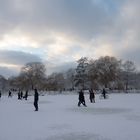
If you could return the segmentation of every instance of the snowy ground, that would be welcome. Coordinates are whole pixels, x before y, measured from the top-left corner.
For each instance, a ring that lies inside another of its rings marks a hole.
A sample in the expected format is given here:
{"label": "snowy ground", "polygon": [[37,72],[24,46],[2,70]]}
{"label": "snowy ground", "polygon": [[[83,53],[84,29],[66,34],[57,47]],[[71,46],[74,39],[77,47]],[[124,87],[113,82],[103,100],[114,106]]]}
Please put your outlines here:
{"label": "snowy ground", "polygon": [[96,99],[96,103],[92,104],[89,102],[88,95],[86,95],[86,99],[87,107],[77,107],[78,95],[52,95],[40,96],[39,105],[39,111],[37,112],[34,111],[33,102],[33,97],[29,97],[28,101],[22,100],[17,100],[17,97],[9,98],[3,96],[0,100],[0,140],[140,140],[140,94],[110,94],[110,98],[106,100],[100,100],[97,94]]}

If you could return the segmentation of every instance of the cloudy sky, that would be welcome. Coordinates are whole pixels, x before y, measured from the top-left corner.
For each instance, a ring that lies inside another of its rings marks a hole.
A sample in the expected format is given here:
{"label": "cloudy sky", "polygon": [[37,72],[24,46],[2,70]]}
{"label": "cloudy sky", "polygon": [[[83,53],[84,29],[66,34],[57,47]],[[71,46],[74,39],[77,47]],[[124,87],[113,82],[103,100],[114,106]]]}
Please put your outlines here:
{"label": "cloudy sky", "polygon": [[74,66],[74,62],[83,56],[91,58],[96,59],[102,56],[108,55],[117,57],[118,59],[129,60],[134,61],[137,66],[140,66],[140,45],[140,1],[138,0],[0,0],[0,75],[9,76],[17,74],[22,66],[28,62],[42,62],[46,65],[48,73],[68,68]]}

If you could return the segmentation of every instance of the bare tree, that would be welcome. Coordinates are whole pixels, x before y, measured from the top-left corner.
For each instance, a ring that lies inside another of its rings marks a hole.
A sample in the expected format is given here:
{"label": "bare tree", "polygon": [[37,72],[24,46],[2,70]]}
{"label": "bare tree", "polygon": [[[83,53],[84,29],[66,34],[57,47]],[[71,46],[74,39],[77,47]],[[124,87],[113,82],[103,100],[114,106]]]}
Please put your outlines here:
{"label": "bare tree", "polygon": [[8,84],[9,88],[17,88],[19,85],[19,81],[17,77],[12,76],[8,78]]}
{"label": "bare tree", "polygon": [[96,79],[99,83],[105,87],[108,87],[110,82],[112,82],[116,80],[118,78],[119,78],[120,67],[121,61],[116,59],[115,57],[105,56],[106,57],[101,57],[97,60],[94,61],[91,66],[90,71],[92,77]]}
{"label": "bare tree", "polygon": [[27,63],[25,66],[21,68],[21,72],[19,76],[22,80],[23,83],[26,82],[28,86],[29,89],[31,87],[33,90],[35,87],[40,88],[41,84],[43,84],[43,82],[46,76],[45,71],[46,73],[46,69],[44,64],[40,62],[29,62],[31,63]]}
{"label": "bare tree", "polygon": [[8,82],[6,78],[4,76],[0,75],[0,89],[5,90],[8,84]]}
{"label": "bare tree", "polygon": [[47,77],[47,81],[46,88],[48,90],[52,90],[56,91],[57,90],[62,91],[64,88],[64,83],[65,85],[64,81],[65,82],[64,78],[63,73],[52,73],[51,75]]}
{"label": "bare tree", "polygon": [[88,69],[87,67],[88,71],[88,79],[90,84],[90,88],[97,89],[99,88],[99,82],[98,84],[99,79],[99,75],[98,70],[96,67],[96,60],[92,60],[92,58],[89,62]]}
{"label": "bare tree", "polygon": [[131,75],[135,72],[136,68],[134,62],[130,61],[125,61],[127,62],[124,62],[122,66],[123,66],[123,73],[125,84],[125,88],[127,92],[128,88],[131,78]]}

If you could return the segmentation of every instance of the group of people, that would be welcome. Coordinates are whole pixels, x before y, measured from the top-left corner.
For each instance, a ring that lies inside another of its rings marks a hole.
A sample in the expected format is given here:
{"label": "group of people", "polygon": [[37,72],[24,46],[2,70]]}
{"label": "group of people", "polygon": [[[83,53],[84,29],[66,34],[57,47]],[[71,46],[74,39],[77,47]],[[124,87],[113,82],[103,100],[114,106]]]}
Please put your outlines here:
{"label": "group of people", "polygon": [[[87,107],[85,100],[84,94],[83,90],[80,90],[79,93],[79,99],[78,106],[79,108],[82,103],[83,105],[83,106]],[[37,89],[34,89],[34,93],[35,91],[34,96],[34,103],[35,111],[38,111],[38,105],[39,95]],[[92,88],[89,90],[89,98],[91,103],[95,103],[95,93]],[[107,93],[105,89],[103,88],[102,94],[104,98],[105,100],[106,98],[106,93]]]}
{"label": "group of people", "polygon": [[[38,105],[39,95],[37,89],[34,89],[34,103],[35,111],[38,111]],[[19,89],[18,96],[18,100],[22,100],[24,98],[26,101],[28,97],[28,90],[26,90],[25,94],[23,97],[23,92],[20,90]],[[12,97],[12,93],[9,89],[8,97]],[[0,99],[1,97],[1,90],[0,92]]]}
{"label": "group of people", "polygon": [[[85,100],[84,94],[83,90],[80,90],[79,93],[79,97],[78,106],[79,108],[82,103],[83,105],[83,106],[87,107]],[[34,89],[34,103],[35,111],[38,111],[38,105],[39,95],[37,89]],[[95,103],[95,93],[92,88],[90,89],[89,90],[89,98],[91,103]],[[25,94],[23,97],[23,92],[19,90],[18,95],[18,99],[21,100],[23,98],[25,98],[26,101],[28,97],[28,90],[26,90]],[[106,98],[106,93],[107,93],[105,89],[103,88],[102,92],[102,96],[103,96],[105,100]],[[10,90],[9,91],[8,97],[12,97],[12,94]],[[1,97],[1,90],[0,92],[0,99]]]}
{"label": "group of people", "polygon": [[23,92],[19,90],[18,95],[18,99],[21,100],[24,98],[26,101],[28,97],[28,91],[27,89],[24,96],[23,97]]}
{"label": "group of people", "polygon": [[[80,107],[81,104],[84,104],[82,105],[86,107],[87,106],[85,100],[84,94],[83,90],[80,90],[79,93],[79,97],[78,106]],[[95,103],[95,93],[92,88],[90,89],[89,90],[89,98],[91,103]],[[107,93],[105,89],[103,87],[102,95],[105,100],[106,98],[106,93]]]}
{"label": "group of people", "polygon": [[[34,89],[34,103],[35,111],[38,111],[38,105],[39,95],[37,89]],[[23,96],[23,92],[19,90],[18,95],[18,99],[21,100],[22,100],[23,97],[24,99],[27,100],[28,96],[28,91],[27,89],[24,96]]]}
{"label": "group of people", "polygon": [[[83,90],[80,90],[79,93],[79,99],[78,106],[80,107],[81,104],[83,104],[83,106],[87,107],[85,100],[84,94]],[[34,93],[35,91],[34,96],[34,103],[35,111],[38,111],[38,105],[39,95],[37,89],[34,89]],[[92,88],[89,90],[89,98],[91,103],[95,103],[95,93]],[[105,100],[106,96],[106,92],[107,93],[105,89],[103,89],[102,94]]]}
{"label": "group of people", "polygon": [[[24,98],[26,101],[28,97],[28,91],[27,89],[24,96],[23,97],[23,92],[20,90],[19,89],[18,96],[18,100],[22,100]],[[11,90],[9,90],[8,97],[12,97],[12,93]]]}
{"label": "group of people", "polygon": [[[37,89],[34,89],[34,103],[35,111],[38,111],[38,105],[39,95]],[[18,95],[18,99],[21,100],[24,98],[26,101],[28,97],[28,90],[26,90],[25,94],[23,97],[23,92],[20,90],[19,89]],[[9,91],[9,93],[8,97],[11,96],[12,96],[11,93],[11,91]]]}

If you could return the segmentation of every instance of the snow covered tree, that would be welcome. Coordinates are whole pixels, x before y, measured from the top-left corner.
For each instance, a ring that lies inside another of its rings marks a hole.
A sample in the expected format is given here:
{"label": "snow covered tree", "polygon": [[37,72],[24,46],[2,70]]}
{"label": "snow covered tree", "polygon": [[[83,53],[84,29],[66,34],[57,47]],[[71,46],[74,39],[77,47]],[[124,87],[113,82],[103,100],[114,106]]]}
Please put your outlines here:
{"label": "snow covered tree", "polygon": [[75,69],[70,69],[66,72],[65,76],[66,74],[66,84],[64,85],[68,86],[66,87],[72,90],[74,89],[74,81],[75,73]]}
{"label": "snow covered tree", "polygon": [[83,89],[85,88],[85,84],[86,84],[88,78],[87,73],[88,59],[85,57],[83,57],[77,61],[78,65],[77,64],[75,79],[74,78],[75,82],[75,86]]}

